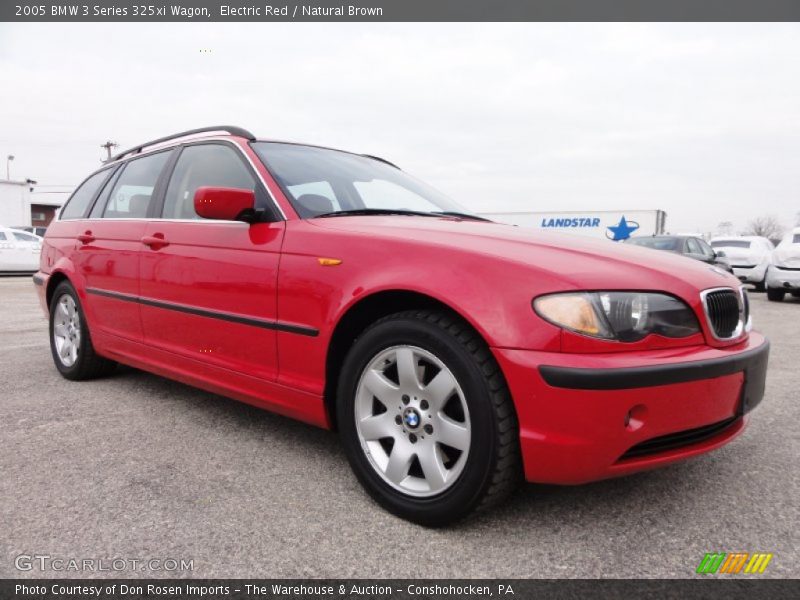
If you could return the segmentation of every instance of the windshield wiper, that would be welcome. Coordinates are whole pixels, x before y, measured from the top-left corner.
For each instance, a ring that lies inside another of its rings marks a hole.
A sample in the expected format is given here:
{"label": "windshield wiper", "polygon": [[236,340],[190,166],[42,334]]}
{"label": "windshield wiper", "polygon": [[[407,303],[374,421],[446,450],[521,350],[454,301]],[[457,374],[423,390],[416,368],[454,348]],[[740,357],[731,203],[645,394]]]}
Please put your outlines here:
{"label": "windshield wiper", "polygon": [[466,219],[475,220],[479,221],[492,222],[491,220],[477,215],[455,211],[435,211],[431,214],[440,215],[456,217]]}
{"label": "windshield wiper", "polygon": [[328,212],[317,215],[313,218],[323,218],[340,216],[379,215],[409,215],[435,217],[441,216],[441,213],[436,213],[399,209],[360,208],[362,209],[353,209]]}
{"label": "windshield wiper", "polygon": [[379,215],[411,215],[416,216],[439,217],[446,216],[474,220],[491,222],[490,220],[476,215],[454,211],[435,211],[429,212],[400,209],[362,208],[328,212],[317,215],[313,218],[323,218],[340,216]]}

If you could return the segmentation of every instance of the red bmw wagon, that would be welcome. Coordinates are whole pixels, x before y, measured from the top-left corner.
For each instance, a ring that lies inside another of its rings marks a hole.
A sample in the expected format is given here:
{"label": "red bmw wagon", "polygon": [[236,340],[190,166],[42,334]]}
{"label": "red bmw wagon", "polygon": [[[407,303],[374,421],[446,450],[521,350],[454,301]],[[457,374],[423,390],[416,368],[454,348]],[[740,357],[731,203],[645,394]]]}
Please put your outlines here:
{"label": "red bmw wagon", "polygon": [[54,365],[67,380],[83,380],[108,373],[120,362],[323,427],[338,429],[355,474],[372,497],[396,515],[427,525],[445,524],[504,498],[520,480],[573,485],[661,466],[720,447],[742,432],[749,412],[763,399],[769,342],[751,328],[747,294],[734,276],[687,258],[608,241],[539,232],[485,221],[382,158],[307,145],[261,140],[241,128],[218,125],[152,141],[119,154],[81,183],[45,236],[40,271],[33,277],[48,320]]}

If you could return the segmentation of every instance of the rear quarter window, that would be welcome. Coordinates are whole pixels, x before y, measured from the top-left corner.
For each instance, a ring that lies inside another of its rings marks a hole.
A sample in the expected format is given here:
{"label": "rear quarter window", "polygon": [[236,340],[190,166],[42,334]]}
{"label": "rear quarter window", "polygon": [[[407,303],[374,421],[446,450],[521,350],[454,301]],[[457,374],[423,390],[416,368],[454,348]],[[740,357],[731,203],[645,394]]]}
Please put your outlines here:
{"label": "rear quarter window", "polygon": [[75,191],[63,209],[60,218],[61,220],[78,219],[83,218],[91,202],[105,181],[111,170],[106,169],[91,176]]}

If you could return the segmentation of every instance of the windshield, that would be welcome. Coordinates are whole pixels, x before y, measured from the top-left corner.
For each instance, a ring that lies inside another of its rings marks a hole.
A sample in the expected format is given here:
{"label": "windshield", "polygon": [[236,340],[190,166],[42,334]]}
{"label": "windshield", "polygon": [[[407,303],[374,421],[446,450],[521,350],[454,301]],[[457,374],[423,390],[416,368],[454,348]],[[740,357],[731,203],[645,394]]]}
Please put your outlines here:
{"label": "windshield", "polygon": [[467,214],[471,213],[428,185],[410,176],[399,169],[379,160],[341,151],[287,143],[267,142],[255,142],[252,146],[284,191],[295,209],[302,218],[311,218],[325,214],[368,209],[407,211],[430,213],[454,212]]}
{"label": "windshield", "polygon": [[661,250],[678,251],[680,247],[680,238],[649,237],[628,238],[627,243],[651,248]]}
{"label": "windshield", "polygon": [[727,247],[732,248],[743,248],[745,249],[750,248],[751,242],[742,240],[721,240],[717,241],[712,241],[711,246],[715,248],[723,248]]}

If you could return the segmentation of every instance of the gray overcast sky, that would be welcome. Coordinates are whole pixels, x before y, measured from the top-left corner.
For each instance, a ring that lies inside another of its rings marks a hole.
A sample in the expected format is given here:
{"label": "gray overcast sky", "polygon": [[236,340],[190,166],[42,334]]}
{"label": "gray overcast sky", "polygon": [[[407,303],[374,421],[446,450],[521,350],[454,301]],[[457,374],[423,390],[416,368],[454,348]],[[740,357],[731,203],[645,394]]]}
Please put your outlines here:
{"label": "gray overcast sky", "polygon": [[111,137],[124,147],[180,130],[221,123],[242,125],[260,136],[310,142],[385,156],[475,210],[536,210],[661,208],[667,211],[669,229],[710,231],[728,219],[741,229],[751,217],[773,213],[791,226],[800,208],[800,24],[198,24],[0,24],[0,157],[15,153],[11,178],[31,177],[44,184],[75,184],[100,164],[100,144]]}

